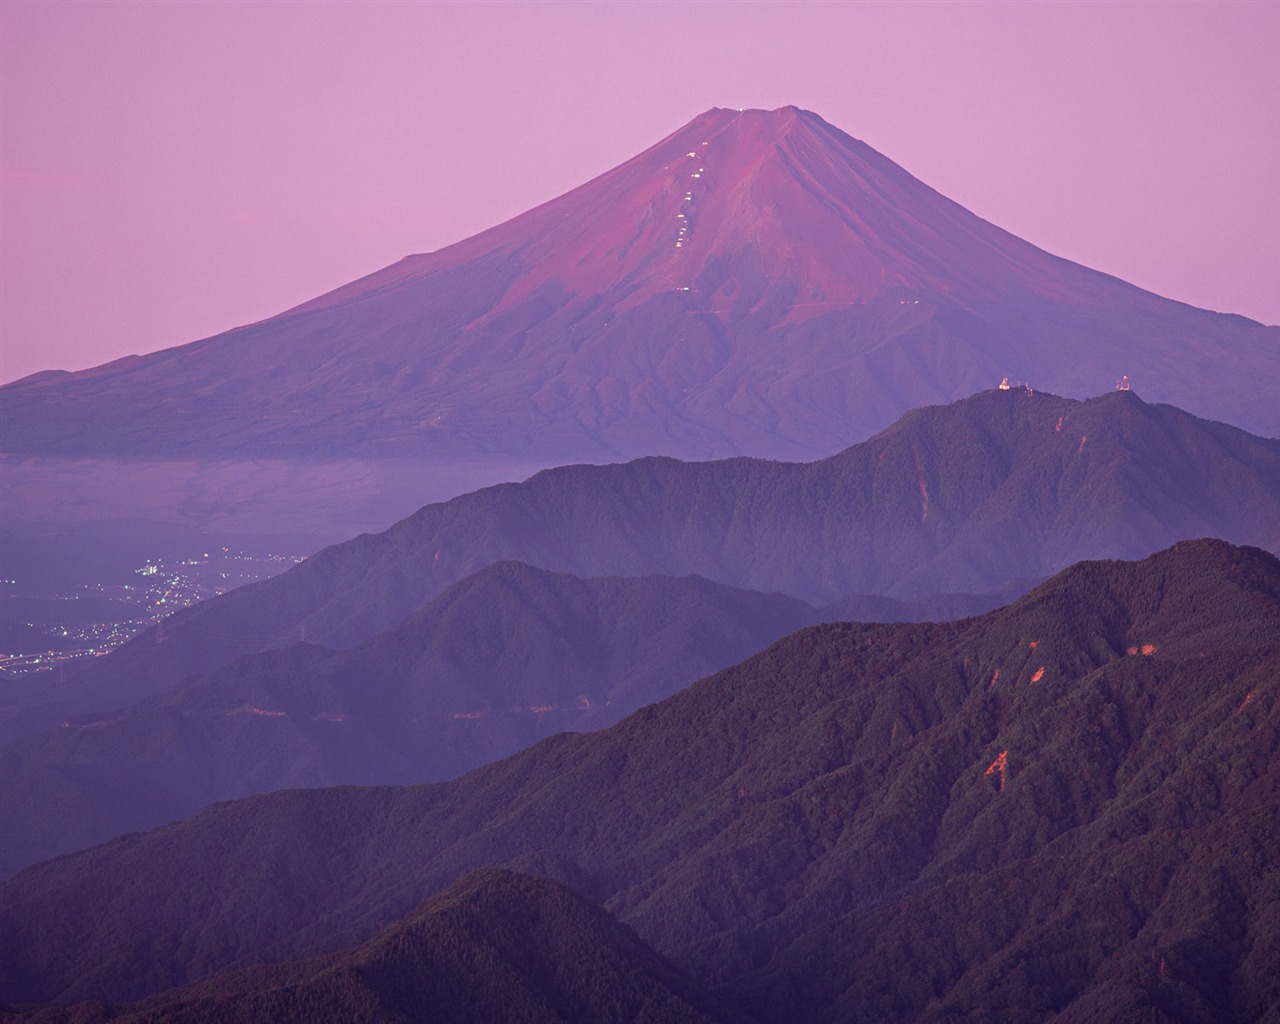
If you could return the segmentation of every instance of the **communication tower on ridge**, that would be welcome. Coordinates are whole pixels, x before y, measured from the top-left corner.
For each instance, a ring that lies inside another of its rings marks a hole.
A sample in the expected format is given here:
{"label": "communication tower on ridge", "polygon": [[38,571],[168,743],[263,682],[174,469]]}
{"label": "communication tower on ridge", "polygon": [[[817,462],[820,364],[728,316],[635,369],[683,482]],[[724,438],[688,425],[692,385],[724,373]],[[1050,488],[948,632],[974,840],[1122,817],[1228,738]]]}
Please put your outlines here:
{"label": "communication tower on ridge", "polygon": [[1118,391],[1130,391],[1131,389],[1130,381],[1127,375],[1123,375],[1116,383],[1115,388]]}

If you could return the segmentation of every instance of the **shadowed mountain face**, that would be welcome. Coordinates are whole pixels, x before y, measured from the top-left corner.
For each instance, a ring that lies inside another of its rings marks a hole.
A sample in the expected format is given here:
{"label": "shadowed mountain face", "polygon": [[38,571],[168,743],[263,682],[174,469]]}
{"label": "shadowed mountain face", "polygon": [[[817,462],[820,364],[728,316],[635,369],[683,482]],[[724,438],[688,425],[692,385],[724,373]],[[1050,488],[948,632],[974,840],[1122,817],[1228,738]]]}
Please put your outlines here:
{"label": "shadowed mountain face", "polygon": [[156,698],[22,738],[0,750],[0,878],[37,861],[194,813],[212,801],[301,786],[441,781],[517,751],[558,731],[599,729],[765,647],[790,631],[823,620],[817,610],[791,597],[737,590],[696,578],[581,579],[503,562],[456,584],[411,618],[350,651],[339,654],[307,643],[243,658],[208,676],[186,681]]}
{"label": "shadowed mountain face", "polygon": [[600,729],[716,670],[744,659],[785,634],[817,622],[844,620],[919,621],[980,613],[1005,603],[998,595],[954,595],[915,604],[855,595],[822,610],[785,595],[736,590],[699,578],[640,577],[585,580],[510,562],[495,564],[454,585],[410,618],[349,651],[338,653],[306,643],[243,657],[206,676],[191,678],[140,704],[67,720],[53,729],[19,738],[0,750],[0,880],[31,863],[192,814],[209,803],[297,786],[438,782],[522,749],[558,731]]}
{"label": "shadowed mountain face", "polygon": [[1141,563],[1087,562],[1065,571],[1004,610],[952,624],[815,626],[599,734],[560,736],[450,783],[410,788],[293,791],[216,806],[189,821],[33,867],[0,888],[0,998],[16,1001],[137,998],[256,961],[294,959],[352,947],[400,919],[431,894],[478,865],[505,865],[563,880],[599,902],[718,996],[772,1021],[1099,1020],[1262,1021],[1280,996],[1274,961],[1280,930],[1275,914],[1280,716],[1280,563],[1262,551],[1203,540],[1179,545]]}
{"label": "shadowed mountain face", "polygon": [[1280,445],[1119,391],[1084,403],[1016,389],[986,392],[950,406],[917,410],[877,437],[823,461],[801,464],[742,459],[692,464],[657,458],[610,466],[572,466],[541,473],[522,484],[493,487],[423,509],[386,531],[326,549],[283,575],[182,611],[66,682],[57,694],[9,695],[3,717],[7,736],[60,724],[68,715],[119,708],[249,652],[305,641],[348,648],[403,620],[451,584],[497,561],[514,558],[548,570],[583,576],[696,574],[730,586],[788,594],[819,606],[851,593],[910,599],[945,593],[983,594],[1018,580],[1041,579],[1083,557],[1138,557],[1180,539],[1212,536],[1280,551]]}
{"label": "shadowed mountain face", "polygon": [[618,168],[505,224],[431,254],[417,255],[269,320],[184,346],[71,374],[40,374],[2,389],[5,450],[30,455],[224,459],[429,459],[452,462],[502,458],[540,464],[646,456],[816,458],[869,435],[916,405],[956,400],[1008,375],[1069,396],[1095,395],[1129,373],[1147,396],[1272,437],[1280,432],[1280,329],[1172,302],[1050,255],[979,219],[814,114],[789,107],[770,112],[713,109]]}
{"label": "shadowed mountain face", "polygon": [[432,898],[382,934],[350,951],[305,962],[254,968],[124,1007],[84,1004],[11,1019],[40,1024],[98,1024],[109,1020],[121,1024],[260,1024],[264,1021],[332,1021],[347,1024],[417,1024],[424,1021],[448,1021],[452,1024],[492,1024],[503,1021],[531,1024],[714,1024],[725,1020],[689,981],[608,914],[558,884],[505,871],[478,871]]}

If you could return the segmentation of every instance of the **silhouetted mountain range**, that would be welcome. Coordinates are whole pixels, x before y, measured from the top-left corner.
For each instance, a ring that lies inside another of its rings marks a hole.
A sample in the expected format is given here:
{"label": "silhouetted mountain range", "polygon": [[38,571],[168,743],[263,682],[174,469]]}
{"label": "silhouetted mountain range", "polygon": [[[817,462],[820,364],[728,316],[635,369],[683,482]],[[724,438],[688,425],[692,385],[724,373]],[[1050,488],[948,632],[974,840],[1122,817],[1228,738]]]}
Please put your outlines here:
{"label": "silhouetted mountain range", "polygon": [[916,410],[871,440],[813,464],[744,459],[695,464],[654,457],[620,465],[565,467],[426,507],[381,534],[361,536],[318,553],[289,572],[181,612],[65,683],[56,694],[13,692],[3,713],[6,737],[59,724],[70,715],[115,709],[162,691],[191,673],[206,673],[238,656],[303,640],[333,648],[351,647],[398,623],[456,581],[502,559],[581,576],[696,574],[733,587],[785,593],[820,606],[852,593],[915,600],[939,594],[1005,592],[1014,581],[1041,579],[1083,557],[1138,557],[1180,539],[1212,536],[1280,551],[1280,444],[1121,392],[1082,402],[1014,389],[985,392],[949,406]]}
{"label": "silhouetted mountain range", "polygon": [[0,999],[128,1001],[257,962],[314,957],[365,942],[476,866],[504,866],[557,879],[600,903],[708,989],[727,1013],[746,1006],[762,1021],[1126,1020],[1265,1020],[1280,1000],[1280,921],[1273,912],[1280,859],[1280,561],[1260,550],[1198,540],[1135,563],[1087,562],[1067,569],[1010,606],[979,618],[944,624],[833,625],[808,628],[601,733],[562,735],[449,783],[407,788],[296,790],[214,806],[193,819],[30,868],[0,888]]}
{"label": "silhouetted mountain range", "polygon": [[32,863],[195,813],[210,802],[294,787],[439,781],[508,755],[558,731],[598,729],[752,654],[801,626],[835,620],[916,621],[976,614],[1004,604],[998,595],[952,595],[917,603],[854,596],[821,610],[784,595],[737,590],[699,578],[636,577],[585,580],[508,561],[494,564],[459,582],[403,622],[345,653],[303,643],[247,656],[134,705],[76,718],[0,748],[0,879]]}
{"label": "silhouetted mountain range", "polygon": [[1280,329],[1170,301],[1042,251],[973,215],[813,113],[788,107],[773,111],[711,109],[638,156],[557,199],[453,246],[404,260],[271,319],[193,343],[71,374],[41,373],[2,389],[5,450],[22,454],[226,458],[428,458],[453,462],[505,456],[548,465],[662,454],[699,459],[745,454],[788,459],[820,457],[872,434],[915,406],[954,400],[1010,376],[1074,398],[1096,395],[1126,373],[1152,398],[1274,437],[1280,433]]}
{"label": "silhouetted mountain range", "polygon": [[157,697],[18,739],[0,751],[0,879],[31,863],[194,813],[211,802],[289,787],[440,781],[521,749],[558,731],[598,729],[709,674],[743,659],[789,632],[825,619],[817,610],[794,598],[737,590],[702,579],[653,577],[584,580],[515,563],[498,563],[452,586],[411,618],[342,654],[309,644],[246,656],[206,676],[186,680]]}

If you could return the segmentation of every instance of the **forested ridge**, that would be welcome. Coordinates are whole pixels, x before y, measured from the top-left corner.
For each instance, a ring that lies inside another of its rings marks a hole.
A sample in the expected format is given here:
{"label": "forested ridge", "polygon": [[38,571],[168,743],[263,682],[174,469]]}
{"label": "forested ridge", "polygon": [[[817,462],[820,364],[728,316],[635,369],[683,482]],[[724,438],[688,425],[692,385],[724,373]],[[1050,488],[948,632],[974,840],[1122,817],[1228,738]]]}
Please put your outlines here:
{"label": "forested ridge", "polygon": [[1280,994],[1275,970],[1280,726],[1280,563],[1263,551],[1206,541],[1182,544],[1138,563],[1098,562],[1073,566],[1004,610],[949,624],[819,626],[802,631],[599,734],[559,736],[453,782],[423,787],[292,791],[214,806],[193,819],[31,868],[0,888],[4,997],[13,1002],[135,999],[258,960],[295,960],[359,945],[473,868],[495,864],[559,880],[602,905],[712,994],[717,1006],[770,1021],[1077,1020],[1264,1021]]}

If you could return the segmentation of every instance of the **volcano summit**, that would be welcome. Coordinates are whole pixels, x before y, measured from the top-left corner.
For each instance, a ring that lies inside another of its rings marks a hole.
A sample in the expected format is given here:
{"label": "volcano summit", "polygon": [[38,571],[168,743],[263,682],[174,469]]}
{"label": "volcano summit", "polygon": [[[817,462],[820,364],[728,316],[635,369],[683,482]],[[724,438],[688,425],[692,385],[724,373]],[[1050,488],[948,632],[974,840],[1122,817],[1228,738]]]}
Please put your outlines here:
{"label": "volcano summit", "polygon": [[109,520],[177,523],[209,534],[288,532],[330,542],[384,526],[435,500],[567,462],[613,462],[650,454],[697,460],[744,454],[791,461],[827,456],[885,427],[911,408],[963,398],[1008,377],[1066,396],[1094,396],[1129,374],[1143,396],[1268,436],[1280,436],[1280,328],[1185,306],[1051,255],[983,221],[812,113],[786,107],[772,112],[713,109],[621,166],[519,217],[435,253],[416,255],[270,319],[197,342],[75,373],[43,372],[0,389],[0,429],[8,480],[2,512],[10,524]]}
{"label": "volcano summit", "polygon": [[742,454],[794,459],[826,455],[885,426],[912,406],[955,400],[1009,376],[1070,397],[1097,394],[1128,373],[1146,397],[1270,436],[1280,434],[1280,329],[1176,303],[1046,253],[971,214],[813,113],[788,107],[773,111],[712,109],[623,165],[515,219],[432,254],[416,255],[268,320],[197,342],[75,373],[40,373],[2,389],[5,449],[22,455],[174,459],[319,458],[564,461],[608,461],[649,454],[705,458]]}

